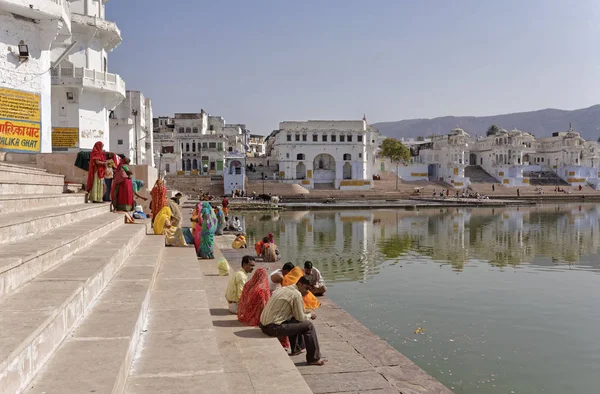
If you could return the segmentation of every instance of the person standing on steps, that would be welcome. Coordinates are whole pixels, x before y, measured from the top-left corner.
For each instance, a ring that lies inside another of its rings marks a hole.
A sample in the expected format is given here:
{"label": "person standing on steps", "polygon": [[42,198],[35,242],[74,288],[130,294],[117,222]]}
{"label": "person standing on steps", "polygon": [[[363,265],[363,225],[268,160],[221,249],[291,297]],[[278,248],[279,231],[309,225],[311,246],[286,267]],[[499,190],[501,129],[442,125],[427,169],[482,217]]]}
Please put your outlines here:
{"label": "person standing on steps", "polygon": [[99,203],[103,201],[103,196],[104,192],[103,187],[105,173],[107,164],[105,154],[103,150],[103,144],[101,141],[97,141],[94,145],[90,155],[90,160],[88,170],[88,175],[86,187],[86,191],[88,192],[88,200],[94,203]]}
{"label": "person standing on steps", "polygon": [[495,186],[496,185],[492,184],[492,192],[495,192]]}
{"label": "person standing on steps", "polygon": [[517,196],[520,197],[520,191],[517,187],[516,193],[517,191]]}
{"label": "person standing on steps", "polygon": [[255,266],[255,259],[251,256],[247,255],[242,258],[241,269],[231,276],[226,289],[225,296],[229,304],[229,311],[233,314],[238,314],[238,305],[245,285],[248,280],[248,274],[252,272]]}

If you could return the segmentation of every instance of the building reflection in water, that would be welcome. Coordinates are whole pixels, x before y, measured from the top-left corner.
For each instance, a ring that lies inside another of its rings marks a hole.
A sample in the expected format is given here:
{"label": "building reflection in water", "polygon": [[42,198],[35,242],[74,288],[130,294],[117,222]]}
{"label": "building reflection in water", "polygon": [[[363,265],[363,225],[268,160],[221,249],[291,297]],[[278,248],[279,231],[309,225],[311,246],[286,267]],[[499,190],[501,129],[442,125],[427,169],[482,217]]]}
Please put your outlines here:
{"label": "building reflection in water", "polygon": [[600,266],[594,257],[600,247],[599,226],[599,206],[590,204],[576,205],[570,204],[512,208],[458,208],[425,209],[418,211],[392,210],[322,211],[294,211],[262,215],[245,215],[245,222],[252,242],[270,232],[274,233],[281,252],[282,262],[289,261],[299,264],[311,259],[329,281],[363,281],[378,273],[378,266],[385,262],[404,264],[426,261],[449,264],[457,271],[468,269],[468,265],[484,262],[497,267],[516,266],[523,264],[549,268],[561,267],[600,270]]}

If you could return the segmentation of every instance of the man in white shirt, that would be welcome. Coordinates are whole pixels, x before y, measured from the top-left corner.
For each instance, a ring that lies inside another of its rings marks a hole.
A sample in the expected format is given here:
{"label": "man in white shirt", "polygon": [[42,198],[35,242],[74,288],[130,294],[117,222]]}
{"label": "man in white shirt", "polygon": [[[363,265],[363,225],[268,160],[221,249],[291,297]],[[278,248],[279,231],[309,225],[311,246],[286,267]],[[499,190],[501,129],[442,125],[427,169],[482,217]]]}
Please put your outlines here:
{"label": "man in white shirt", "polygon": [[307,294],[311,283],[307,277],[301,277],[295,285],[283,287],[273,294],[267,303],[260,316],[260,328],[266,335],[274,337],[288,337],[290,341],[292,355],[299,354],[302,350],[306,348],[306,360],[309,365],[315,365],[320,366],[325,364],[325,360],[321,359],[319,345],[315,327],[310,320],[314,320],[317,316],[313,313],[305,313],[302,297]]}
{"label": "man in white shirt", "polygon": [[269,281],[269,286],[271,293],[280,288],[283,281],[284,276],[292,270],[294,266],[291,262],[287,262],[287,263],[283,265],[282,269],[278,269],[272,272],[268,277]]}
{"label": "man in white shirt", "polygon": [[304,264],[304,272],[306,276],[310,279],[312,284],[309,290],[316,296],[323,296],[327,289],[325,285],[324,281],[318,269],[313,267],[312,261],[306,261]]}

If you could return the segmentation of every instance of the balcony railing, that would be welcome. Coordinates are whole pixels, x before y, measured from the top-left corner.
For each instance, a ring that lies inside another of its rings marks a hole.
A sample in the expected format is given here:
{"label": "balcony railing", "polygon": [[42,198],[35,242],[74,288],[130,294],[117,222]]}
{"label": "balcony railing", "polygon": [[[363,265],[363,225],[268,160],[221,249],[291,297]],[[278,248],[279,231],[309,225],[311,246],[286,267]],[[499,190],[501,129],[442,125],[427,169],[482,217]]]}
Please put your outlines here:
{"label": "balcony railing", "polygon": [[90,69],[78,67],[67,67],[59,66],[51,71],[52,80],[52,84],[57,85],[69,85],[71,84],[82,85],[86,87],[102,89],[114,91],[121,93],[125,96],[125,84],[119,75],[115,74],[102,72]]}

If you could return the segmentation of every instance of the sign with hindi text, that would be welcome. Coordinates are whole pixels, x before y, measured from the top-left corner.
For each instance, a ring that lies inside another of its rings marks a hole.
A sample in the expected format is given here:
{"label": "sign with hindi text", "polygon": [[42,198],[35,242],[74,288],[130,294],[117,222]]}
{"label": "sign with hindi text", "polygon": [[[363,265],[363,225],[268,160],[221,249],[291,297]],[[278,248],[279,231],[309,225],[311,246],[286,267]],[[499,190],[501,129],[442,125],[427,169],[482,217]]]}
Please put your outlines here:
{"label": "sign with hindi text", "polygon": [[0,88],[0,150],[20,152],[28,153],[41,151],[41,99],[40,94],[5,88]]}
{"label": "sign with hindi text", "polygon": [[79,143],[79,128],[54,127],[52,130],[52,148],[74,148],[78,147]]}

